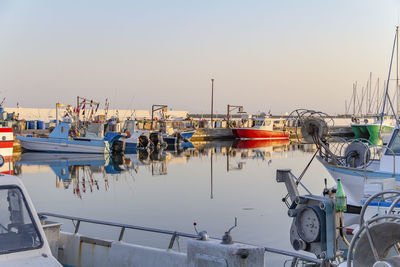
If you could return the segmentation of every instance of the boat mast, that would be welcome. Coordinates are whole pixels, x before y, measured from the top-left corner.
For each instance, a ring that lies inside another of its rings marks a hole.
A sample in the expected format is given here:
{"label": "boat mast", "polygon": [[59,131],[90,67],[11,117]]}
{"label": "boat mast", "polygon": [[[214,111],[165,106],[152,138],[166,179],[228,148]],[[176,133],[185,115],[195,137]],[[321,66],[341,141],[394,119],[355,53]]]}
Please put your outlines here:
{"label": "boat mast", "polygon": [[372,72],[370,72],[369,85],[369,93],[368,108],[368,114],[372,113],[371,112],[371,103],[373,98],[372,93]]}
{"label": "boat mast", "polygon": [[356,84],[357,83],[353,84],[353,115],[357,114],[356,113],[356,94],[357,96],[356,89]]}
{"label": "boat mast", "polygon": [[400,97],[399,86],[399,62],[398,53],[399,48],[398,33],[399,26],[396,26],[396,43],[397,41],[396,48],[396,83],[397,101],[397,116],[399,116],[400,114],[400,110],[399,112],[400,106],[400,102],[399,95]]}
{"label": "boat mast", "polygon": [[379,103],[380,96],[379,91],[379,78],[378,76],[377,85],[377,94],[376,103],[377,109],[376,114],[379,114],[379,108],[380,110]]}
{"label": "boat mast", "polygon": [[389,67],[388,78],[387,78],[385,94],[382,112],[381,117],[381,125],[382,127],[382,122],[385,109],[385,104],[387,100],[391,110],[393,113],[395,121],[396,119],[396,124],[398,128],[400,126],[397,118],[397,114],[393,104],[390,98],[388,93],[390,78],[392,67],[393,60],[396,44],[398,41],[397,42],[398,30],[398,26],[396,26],[396,33],[394,39],[393,45],[390,62]]}

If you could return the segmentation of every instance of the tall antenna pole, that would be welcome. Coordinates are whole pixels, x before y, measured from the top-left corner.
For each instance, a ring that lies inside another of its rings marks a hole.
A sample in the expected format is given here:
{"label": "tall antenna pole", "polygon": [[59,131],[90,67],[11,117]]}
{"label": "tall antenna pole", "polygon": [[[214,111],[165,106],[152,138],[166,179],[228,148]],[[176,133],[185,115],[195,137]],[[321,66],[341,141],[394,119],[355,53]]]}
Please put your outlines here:
{"label": "tall antenna pole", "polygon": [[211,82],[211,90],[212,88],[211,97],[211,128],[214,128],[213,123],[213,98],[214,84],[214,80],[212,77]]}

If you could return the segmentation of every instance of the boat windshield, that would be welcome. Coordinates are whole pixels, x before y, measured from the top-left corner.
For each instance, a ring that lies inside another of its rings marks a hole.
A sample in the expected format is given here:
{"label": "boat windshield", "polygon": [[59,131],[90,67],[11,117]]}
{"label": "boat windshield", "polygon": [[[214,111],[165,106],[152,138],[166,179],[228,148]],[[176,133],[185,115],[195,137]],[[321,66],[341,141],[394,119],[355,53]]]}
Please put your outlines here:
{"label": "boat windshield", "polygon": [[10,253],[20,251],[35,249],[42,247],[43,241],[40,235],[37,227],[32,218],[32,214],[27,206],[26,201],[20,189],[14,186],[0,187],[0,254]]}
{"label": "boat windshield", "polygon": [[271,121],[269,120],[265,120],[262,125],[263,126],[267,126],[271,125]]}
{"label": "boat windshield", "polygon": [[399,129],[395,129],[394,131],[391,139],[388,146],[389,149],[387,149],[385,154],[388,155],[393,155],[393,153],[396,155],[400,155],[400,138]]}
{"label": "boat windshield", "polygon": [[128,131],[133,132],[135,127],[134,126],[135,121],[130,120],[126,120],[128,121],[125,121],[125,124],[123,128],[123,132],[124,132]]}

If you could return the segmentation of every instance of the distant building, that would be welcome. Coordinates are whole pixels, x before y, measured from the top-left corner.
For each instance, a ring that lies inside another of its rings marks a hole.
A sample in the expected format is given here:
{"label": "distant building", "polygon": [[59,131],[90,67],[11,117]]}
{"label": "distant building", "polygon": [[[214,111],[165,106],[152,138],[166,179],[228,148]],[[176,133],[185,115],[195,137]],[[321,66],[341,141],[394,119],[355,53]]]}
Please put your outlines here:
{"label": "distant building", "polygon": [[[9,108],[5,107],[4,110],[9,113],[15,112],[20,120],[39,120],[47,122],[51,121],[56,119],[56,108]],[[122,120],[131,119],[135,118],[139,120],[151,120],[151,112],[148,110],[128,110],[120,109],[122,110],[109,109],[107,115],[108,119],[112,117],[118,117]],[[166,117],[172,119],[185,119],[188,115],[188,111],[184,111],[168,110],[166,113]],[[105,110],[103,109],[99,109],[95,115],[105,115]],[[60,109],[60,118],[64,115],[64,111]],[[157,119],[160,115],[156,112],[155,116]]]}

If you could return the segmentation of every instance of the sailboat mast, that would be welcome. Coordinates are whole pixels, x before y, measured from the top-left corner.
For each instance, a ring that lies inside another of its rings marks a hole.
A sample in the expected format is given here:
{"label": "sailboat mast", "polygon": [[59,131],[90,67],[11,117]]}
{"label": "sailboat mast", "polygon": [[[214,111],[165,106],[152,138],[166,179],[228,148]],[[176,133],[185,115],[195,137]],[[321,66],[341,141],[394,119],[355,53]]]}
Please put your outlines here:
{"label": "sailboat mast", "polygon": [[377,109],[376,114],[379,114],[379,108],[380,110],[379,103],[380,96],[379,91],[379,78],[378,76],[377,85],[377,98],[376,100],[377,104],[376,102]]}
{"label": "sailboat mast", "polygon": [[357,114],[356,113],[356,84],[353,84],[353,115]]}
{"label": "sailboat mast", "polygon": [[400,112],[400,94],[399,89],[400,91],[399,84],[399,60],[398,53],[399,47],[398,34],[399,26],[396,26],[396,83],[397,101],[397,115],[399,118]]}

